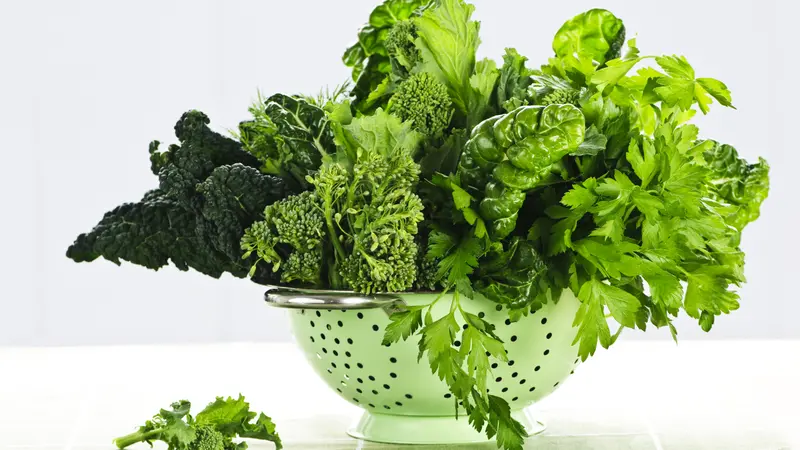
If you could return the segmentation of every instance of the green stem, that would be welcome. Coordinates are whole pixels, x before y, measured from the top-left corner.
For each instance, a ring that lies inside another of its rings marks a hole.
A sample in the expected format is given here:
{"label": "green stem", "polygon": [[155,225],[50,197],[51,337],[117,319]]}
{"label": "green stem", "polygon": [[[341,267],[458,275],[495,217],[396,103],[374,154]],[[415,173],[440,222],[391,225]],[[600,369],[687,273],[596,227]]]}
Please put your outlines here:
{"label": "green stem", "polygon": [[162,431],[161,429],[157,429],[152,431],[144,432],[138,431],[122,437],[117,438],[112,442],[120,449],[122,449],[137,443],[155,440],[159,439]]}

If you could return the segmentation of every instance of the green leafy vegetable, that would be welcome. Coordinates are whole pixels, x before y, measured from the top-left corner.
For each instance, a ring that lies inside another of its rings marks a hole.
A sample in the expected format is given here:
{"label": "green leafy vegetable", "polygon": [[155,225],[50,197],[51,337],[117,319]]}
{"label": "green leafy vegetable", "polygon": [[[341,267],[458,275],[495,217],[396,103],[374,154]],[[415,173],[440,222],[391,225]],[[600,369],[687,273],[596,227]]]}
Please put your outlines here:
{"label": "green leafy vegetable", "polygon": [[249,405],[241,394],[238,399],[219,397],[193,418],[190,414],[191,403],[185,400],[171,404],[171,410],[163,409],[136,432],[116,439],[113,444],[122,449],[138,443],[146,443],[152,445],[156,441],[161,441],[167,444],[169,450],[245,450],[248,446],[245,442],[234,443],[233,439],[238,437],[263,440],[272,442],[278,450],[283,447],[272,420],[262,413],[257,415],[249,410]]}
{"label": "green leafy vegetable", "polygon": [[[394,312],[382,343],[417,339],[420,357],[449,388],[455,410],[462,404],[470,424],[506,449],[521,450],[526,432],[504,399],[486,392],[490,363],[508,358],[493,324],[464,310],[464,302],[482,298],[504,306],[510,323],[555,300],[568,288],[581,302],[574,320],[576,348],[582,360],[614,343],[624,329],[667,328],[676,339],[674,320],[684,311],[708,332],[719,317],[739,308],[738,288],[744,281],[744,254],[739,246],[745,226],[758,218],[769,191],[769,165],[762,159],[751,165],[731,146],[704,137],[692,121],[697,112],[709,113],[714,102],[733,109],[733,97],[723,81],[699,76],[684,56],[642,54],[635,39],[627,40],[623,21],[606,10],[592,8],[561,25],[552,41],[553,55],[536,70],[515,48],[506,49],[500,68],[494,60],[478,58],[480,22],[473,20],[474,7],[463,0],[386,0],[376,8],[343,58],[357,83],[313,96],[277,94],[250,107],[252,118],[238,125],[237,142],[212,132],[203,113],[188,112],[175,127],[180,143],[161,153],[154,142],[149,155],[160,186],[137,203],[123,205],[107,214],[93,231],[78,238],[67,254],[76,261],[125,260],[156,269],[169,263],[215,276],[228,273],[266,283],[372,293],[416,290],[440,292],[431,303]],[[269,439],[275,432],[269,417],[250,414],[243,401],[219,400],[193,420],[186,404],[162,413],[137,434],[139,441],[159,439],[179,449],[231,450],[230,435]]]}
{"label": "green leafy vegetable", "polygon": [[[212,132],[207,126],[209,119],[201,112],[194,111],[184,114],[175,128],[182,145],[173,145],[164,153],[157,152],[158,143],[154,142],[150,148],[153,171],[160,177],[160,188],[147,193],[140,202],[124,204],[107,213],[91,232],[79,235],[66,255],[77,262],[89,262],[101,257],[118,264],[123,260],[155,270],[172,263],[181,270],[193,269],[217,278],[226,272],[238,277],[247,277],[252,261],[243,261],[239,242],[246,228],[256,220],[264,206],[282,198],[287,191],[282,180],[254,169],[260,164],[234,141]],[[250,273],[254,281],[269,282],[274,279],[268,271],[260,270]]]}
{"label": "green leafy vegetable", "polygon": [[425,136],[433,137],[440,136],[449,125],[454,112],[449,94],[446,86],[427,73],[423,72],[410,77],[400,85],[392,98],[390,104],[390,111],[404,121],[411,121],[415,129]]}
{"label": "green leafy vegetable", "polygon": [[601,64],[613,59],[619,58],[621,49],[625,39],[625,28],[622,21],[606,10],[600,9],[592,9],[576,16],[564,24],[556,34],[553,43],[553,49],[558,57],[573,56],[587,56]]}

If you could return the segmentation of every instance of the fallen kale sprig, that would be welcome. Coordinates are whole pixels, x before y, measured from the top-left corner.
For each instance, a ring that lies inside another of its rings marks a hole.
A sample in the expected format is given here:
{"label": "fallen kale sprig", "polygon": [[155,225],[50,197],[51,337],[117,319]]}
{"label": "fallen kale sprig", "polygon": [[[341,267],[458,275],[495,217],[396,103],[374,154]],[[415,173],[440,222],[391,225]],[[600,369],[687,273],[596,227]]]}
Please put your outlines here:
{"label": "fallen kale sprig", "polygon": [[138,443],[146,443],[151,445],[156,441],[161,441],[167,444],[169,450],[244,450],[248,448],[247,442],[234,443],[233,439],[238,438],[258,439],[272,442],[277,450],[282,448],[281,440],[275,429],[275,425],[269,417],[262,413],[258,414],[249,410],[249,403],[240,395],[238,399],[219,397],[196,416],[190,414],[191,403],[185,400],[173,403],[170,410],[163,409],[137,431],[114,440],[114,443],[120,450]]}

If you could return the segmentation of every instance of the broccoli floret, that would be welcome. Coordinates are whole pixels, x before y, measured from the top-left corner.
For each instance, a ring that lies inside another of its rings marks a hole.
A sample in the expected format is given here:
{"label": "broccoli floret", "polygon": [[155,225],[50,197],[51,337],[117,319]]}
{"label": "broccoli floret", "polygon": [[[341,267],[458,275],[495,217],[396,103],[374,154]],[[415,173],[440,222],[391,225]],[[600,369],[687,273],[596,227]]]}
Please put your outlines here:
{"label": "broccoli floret", "polygon": [[386,39],[385,44],[386,49],[392,60],[393,69],[401,74],[406,74],[412,70],[417,64],[421,58],[419,49],[416,46],[415,42],[418,36],[416,24],[409,20],[405,20],[396,23],[390,30]]}
{"label": "broccoli floret", "polygon": [[196,429],[195,440],[189,445],[189,450],[225,450],[225,446],[226,440],[223,434],[208,426],[204,426]]}
{"label": "broccoli floret", "polygon": [[431,137],[441,134],[450,124],[454,111],[453,103],[446,86],[430,74],[424,72],[413,75],[401,84],[392,98],[389,108],[392,113],[404,121],[412,121],[414,129],[426,136]]}
{"label": "broccoli floret", "polygon": [[321,275],[323,263],[322,252],[325,222],[318,197],[314,192],[308,191],[287,198],[266,207],[263,221],[257,222],[247,230],[241,244],[246,256],[255,253],[260,261],[271,263],[273,272],[280,273],[282,283],[296,282],[314,286],[320,286],[322,281]]}
{"label": "broccoli floret", "polygon": [[559,89],[551,92],[543,97],[539,104],[546,106],[554,104],[571,104],[579,107],[580,92],[574,89]]}
{"label": "broccoli floret", "polygon": [[398,152],[388,156],[368,150],[354,166],[350,186],[355,186],[352,196],[356,201],[349,207],[354,214],[349,214],[348,220],[352,228],[349,239],[344,240],[350,253],[341,263],[339,273],[347,286],[361,293],[386,292],[400,292],[411,288],[416,277],[416,264],[417,246],[415,239],[422,216],[423,207],[420,198],[412,192],[419,176],[419,168],[409,153]]}

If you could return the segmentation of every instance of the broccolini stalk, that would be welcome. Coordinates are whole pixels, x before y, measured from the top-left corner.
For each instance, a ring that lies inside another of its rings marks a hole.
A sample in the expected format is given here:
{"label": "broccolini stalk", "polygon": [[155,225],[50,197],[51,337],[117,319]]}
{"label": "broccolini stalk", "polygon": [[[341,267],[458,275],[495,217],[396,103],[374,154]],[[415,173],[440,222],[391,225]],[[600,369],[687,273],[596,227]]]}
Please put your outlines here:
{"label": "broccolini stalk", "polygon": [[156,441],[161,441],[167,444],[169,450],[204,450],[247,449],[247,443],[234,443],[233,439],[238,437],[265,440],[273,442],[277,450],[282,448],[281,441],[270,418],[262,414],[249,411],[249,405],[240,394],[238,399],[219,397],[194,417],[190,415],[191,403],[185,400],[173,403],[170,410],[163,409],[136,432],[115,439],[113,444],[122,449],[138,443],[147,443],[151,445]]}

